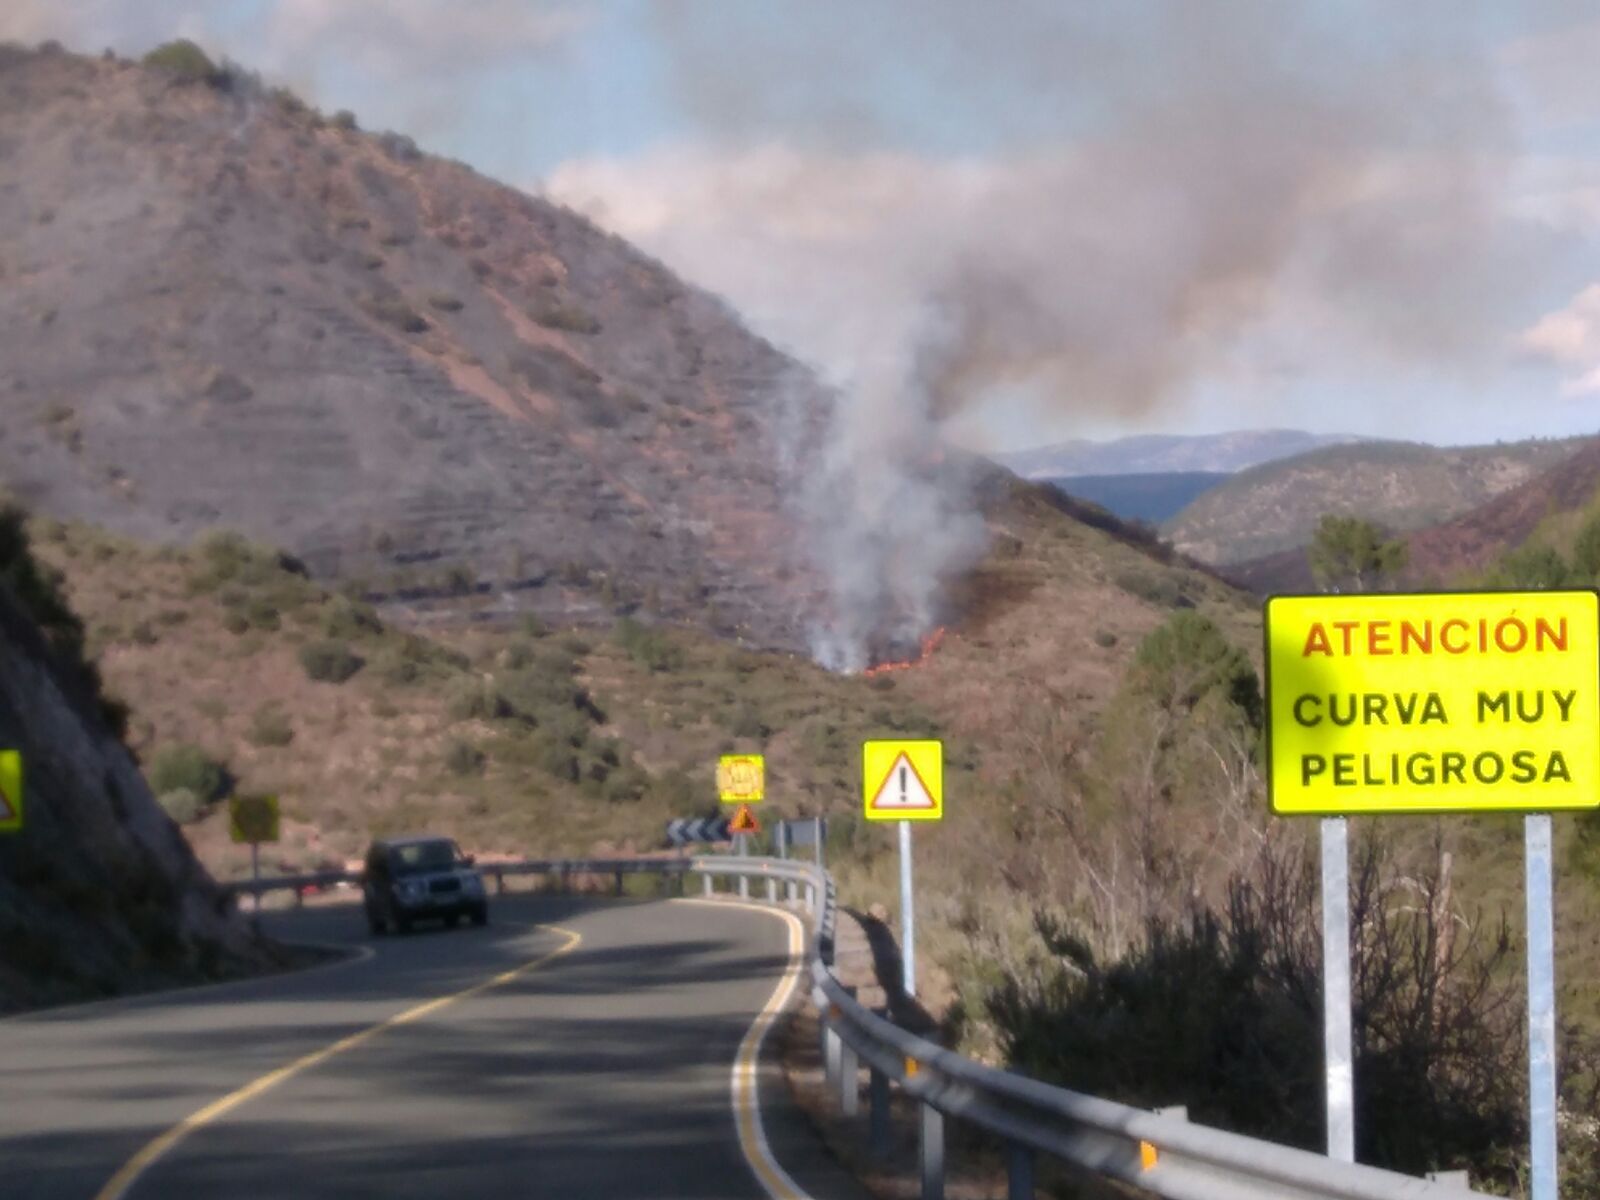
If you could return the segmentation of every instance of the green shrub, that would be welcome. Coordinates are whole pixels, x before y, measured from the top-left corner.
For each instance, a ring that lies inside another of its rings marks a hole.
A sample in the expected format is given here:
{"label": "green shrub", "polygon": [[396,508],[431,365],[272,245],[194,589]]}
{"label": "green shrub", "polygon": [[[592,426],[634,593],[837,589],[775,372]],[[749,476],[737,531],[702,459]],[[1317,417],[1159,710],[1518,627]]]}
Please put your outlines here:
{"label": "green shrub", "polygon": [[423,676],[423,664],[400,651],[392,648],[387,648],[374,657],[370,667],[380,682],[392,686],[404,686],[416,683]]}
{"label": "green shrub", "polygon": [[1115,646],[1118,642],[1118,638],[1116,634],[1106,630],[1099,630],[1093,635],[1093,639],[1096,645],[1102,648],[1108,649]]}
{"label": "green shrub", "polygon": [[222,620],[224,628],[229,632],[236,635],[241,635],[249,631],[251,627],[251,623],[248,617],[241,611],[230,608],[225,611]]}
{"label": "green shrub", "polygon": [[187,788],[179,788],[159,794],[158,802],[162,808],[176,824],[185,825],[193,823],[203,815],[206,806],[195,792]]}
{"label": "green shrub", "polygon": [[736,709],[729,723],[729,731],[734,737],[759,740],[764,739],[770,734],[770,729],[762,719],[760,713],[750,704],[742,704]]}
{"label": "green shrub", "polygon": [[1178,581],[1168,574],[1136,569],[1118,571],[1114,578],[1115,584],[1124,591],[1157,606],[1170,608],[1183,606],[1190,603]]}
{"label": "green shrub", "polygon": [[531,313],[534,320],[543,327],[590,336],[599,333],[602,327],[599,320],[582,308],[569,304],[552,303],[536,306]]}
{"label": "green shrub", "polygon": [[632,659],[654,672],[669,671],[681,668],[684,662],[683,650],[660,630],[644,625],[630,617],[624,617],[616,623],[613,633],[614,640]]}
{"label": "green shrub", "polygon": [[367,603],[340,595],[330,598],[324,607],[322,617],[322,632],[329,638],[352,640],[381,633],[384,627],[375,609]]}
{"label": "green shrub", "polygon": [[447,745],[444,757],[445,766],[453,775],[466,776],[481,773],[486,757],[477,747],[463,740],[454,739]]}
{"label": "green shrub", "polygon": [[330,123],[334,128],[346,131],[354,131],[359,128],[357,119],[354,113],[347,109],[342,109],[335,112],[330,119]]}
{"label": "green shrub", "polygon": [[431,307],[439,311],[454,313],[460,311],[464,306],[462,301],[453,294],[445,293],[433,293],[428,296],[428,302]]}
{"label": "green shrub", "polygon": [[352,651],[345,642],[335,639],[325,639],[308,643],[300,648],[298,658],[308,678],[316,681],[340,684],[351,678],[364,665],[362,659]]}
{"label": "green shrub", "polygon": [[200,747],[186,743],[174,743],[158,749],[152,758],[147,774],[150,787],[158,796],[180,790],[188,790],[196,796],[201,804],[209,803],[227,794],[231,787],[231,780],[225,765],[212,758]]}
{"label": "green shrub", "polygon": [[178,39],[163,44],[147,53],[142,60],[144,66],[163,71],[180,83],[198,83],[219,87],[226,81],[226,77],[195,42],[187,39]]}
{"label": "green shrub", "polygon": [[1525,589],[1549,589],[1566,587],[1572,580],[1573,572],[1559,552],[1548,545],[1525,545],[1503,556],[1495,573],[1495,582],[1506,587]]}
{"label": "green shrub", "polygon": [[1600,583],[1600,511],[1586,519],[1576,536],[1572,553],[1572,572],[1577,583],[1588,586]]}
{"label": "green shrub", "polygon": [[256,710],[247,736],[253,744],[265,747],[280,747],[289,745],[294,739],[294,730],[288,716],[275,706],[264,705]]}

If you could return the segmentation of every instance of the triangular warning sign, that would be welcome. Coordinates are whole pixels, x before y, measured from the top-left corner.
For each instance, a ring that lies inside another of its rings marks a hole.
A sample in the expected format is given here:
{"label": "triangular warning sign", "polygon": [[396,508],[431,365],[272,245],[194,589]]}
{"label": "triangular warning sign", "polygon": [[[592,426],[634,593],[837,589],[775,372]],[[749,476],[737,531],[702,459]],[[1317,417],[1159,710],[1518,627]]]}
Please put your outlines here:
{"label": "triangular warning sign", "polygon": [[17,810],[10,799],[5,793],[2,786],[0,786],[0,825],[15,819],[18,815]]}
{"label": "triangular warning sign", "polygon": [[902,752],[895,759],[883,781],[877,789],[867,807],[872,812],[898,812],[934,810],[938,807],[930,791],[907,754]]}
{"label": "triangular warning sign", "polygon": [[754,834],[760,832],[760,825],[751,808],[746,804],[741,804],[735,812],[728,825],[729,832],[733,834]]}

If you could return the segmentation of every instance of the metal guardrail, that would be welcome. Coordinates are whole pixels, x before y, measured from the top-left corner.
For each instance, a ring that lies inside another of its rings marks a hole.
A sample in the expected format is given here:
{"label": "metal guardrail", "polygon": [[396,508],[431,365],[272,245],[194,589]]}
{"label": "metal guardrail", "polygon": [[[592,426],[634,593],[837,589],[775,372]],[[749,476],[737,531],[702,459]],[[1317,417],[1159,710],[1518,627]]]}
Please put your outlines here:
{"label": "metal guardrail", "polygon": [[[498,880],[517,875],[575,876],[614,875],[620,893],[624,875],[639,873],[702,877],[704,894],[713,894],[717,878],[732,879],[740,896],[749,897],[751,883],[765,884],[765,900],[802,903],[813,918],[808,960],[813,1000],[821,1015],[822,1050],[828,1083],[847,1117],[859,1114],[862,1066],[868,1071],[868,1135],[874,1151],[888,1149],[891,1086],[919,1102],[922,1200],[943,1200],[945,1175],[944,1122],[947,1117],[974,1125],[1001,1140],[1006,1146],[1010,1200],[1033,1200],[1036,1159],[1041,1154],[1169,1200],[1494,1200],[1457,1177],[1422,1179],[1364,1165],[1338,1162],[1317,1154],[1188,1122],[1179,1109],[1152,1112],[1061,1088],[966,1058],[904,1029],[860,1004],[832,970],[837,908],[834,881],[821,867],[794,860],[699,856],[694,858],[534,860],[479,865],[480,872]],[[304,889],[360,880],[359,873],[331,871],[224,884],[235,895]]]}

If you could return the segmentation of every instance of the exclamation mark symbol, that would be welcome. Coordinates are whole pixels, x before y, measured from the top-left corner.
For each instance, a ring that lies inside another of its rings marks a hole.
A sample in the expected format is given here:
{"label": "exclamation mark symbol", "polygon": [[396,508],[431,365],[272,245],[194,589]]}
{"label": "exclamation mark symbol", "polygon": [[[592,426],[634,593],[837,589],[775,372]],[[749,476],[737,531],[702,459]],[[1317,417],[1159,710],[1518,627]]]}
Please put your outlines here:
{"label": "exclamation mark symbol", "polygon": [[900,802],[901,806],[909,805],[907,773],[908,769],[905,765],[901,765],[899,769],[900,797]]}

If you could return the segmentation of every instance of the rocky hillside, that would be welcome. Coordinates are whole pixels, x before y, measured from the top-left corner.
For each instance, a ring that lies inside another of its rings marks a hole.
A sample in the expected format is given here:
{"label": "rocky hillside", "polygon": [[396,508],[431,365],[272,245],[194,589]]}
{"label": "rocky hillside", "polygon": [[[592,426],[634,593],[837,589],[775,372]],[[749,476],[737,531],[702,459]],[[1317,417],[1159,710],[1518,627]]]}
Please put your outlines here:
{"label": "rocky hillside", "polygon": [[196,860],[179,829],[157,806],[133,759],[105,719],[118,713],[99,698],[94,674],[77,657],[82,630],[60,599],[50,575],[38,570],[26,547],[16,512],[0,512],[0,746],[21,751],[24,774],[24,826],[0,840],[0,1011],[245,972],[276,962],[280,952],[255,940]]}
{"label": "rocky hillside", "polygon": [[288,549],[322,577],[361,578],[373,593],[410,598],[487,591],[561,619],[636,606],[667,617],[690,616],[761,643],[795,646],[808,587],[785,510],[782,465],[817,422],[819,397],[809,378],[712,299],[572,213],[421,152],[405,137],[363,133],[348,113],[328,117],[243,75],[172,54],[160,66],[12,48],[0,50],[0,366],[0,476],[32,509],[153,541],[179,541],[221,525]]}
{"label": "rocky hillside", "polygon": [[1205,493],[1161,528],[1165,536],[1182,552],[1214,565],[1239,564],[1305,545],[1324,513],[1356,515],[1396,530],[1413,530],[1460,515],[1532,478],[1578,450],[1584,439],[1541,440],[1482,447],[1437,447],[1413,443],[1373,442],[1328,448],[1252,468]]}

